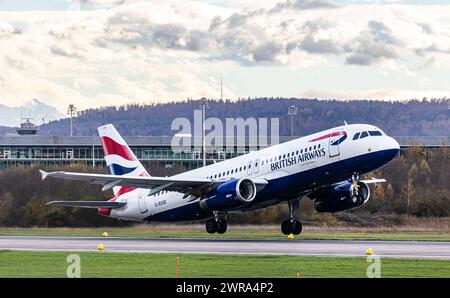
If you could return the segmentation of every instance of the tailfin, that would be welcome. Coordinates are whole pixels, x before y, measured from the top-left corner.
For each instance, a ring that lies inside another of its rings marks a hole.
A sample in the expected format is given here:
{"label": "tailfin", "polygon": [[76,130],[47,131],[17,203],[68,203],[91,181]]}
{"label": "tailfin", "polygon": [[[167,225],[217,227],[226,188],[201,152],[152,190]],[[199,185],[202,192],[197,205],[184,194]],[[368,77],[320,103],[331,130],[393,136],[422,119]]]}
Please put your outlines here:
{"label": "tailfin", "polygon": [[[112,124],[108,124],[103,126],[98,127],[99,136],[100,136],[103,148],[105,158],[110,174],[124,176],[150,176],[149,174],[123,139]],[[115,196],[121,187],[115,187],[113,188]]]}

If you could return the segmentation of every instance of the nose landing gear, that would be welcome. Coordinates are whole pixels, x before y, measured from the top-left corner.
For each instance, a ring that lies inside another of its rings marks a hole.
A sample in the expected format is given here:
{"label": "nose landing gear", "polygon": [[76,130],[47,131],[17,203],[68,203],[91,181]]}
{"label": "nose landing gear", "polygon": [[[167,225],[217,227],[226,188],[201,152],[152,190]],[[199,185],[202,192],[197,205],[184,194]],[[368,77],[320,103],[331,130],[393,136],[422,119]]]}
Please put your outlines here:
{"label": "nose landing gear", "polygon": [[283,234],[287,235],[291,234],[295,235],[299,235],[302,231],[302,226],[301,222],[297,219],[295,219],[294,214],[295,210],[297,209],[299,205],[299,201],[290,201],[288,202],[289,210],[289,219],[282,222],[281,226],[281,230]]}
{"label": "nose landing gear", "polygon": [[350,179],[352,184],[352,192],[351,201],[354,203],[363,204],[364,202],[364,197],[360,194],[360,190],[359,179],[360,181],[359,173],[357,173],[355,172]]}

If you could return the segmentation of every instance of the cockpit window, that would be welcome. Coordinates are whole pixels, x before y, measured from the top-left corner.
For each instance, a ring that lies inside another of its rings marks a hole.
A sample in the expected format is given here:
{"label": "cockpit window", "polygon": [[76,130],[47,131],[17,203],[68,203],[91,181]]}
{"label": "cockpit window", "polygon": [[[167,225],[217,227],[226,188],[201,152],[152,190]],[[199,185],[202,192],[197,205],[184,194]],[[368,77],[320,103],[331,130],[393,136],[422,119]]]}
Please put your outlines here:
{"label": "cockpit window", "polygon": [[370,136],[382,136],[382,133],[379,131],[369,131]]}
{"label": "cockpit window", "polygon": [[365,131],[361,133],[360,138],[361,139],[367,137],[368,137],[368,133]]}
{"label": "cockpit window", "polygon": [[353,138],[353,140],[357,140],[359,137],[360,133],[359,132],[355,134]]}

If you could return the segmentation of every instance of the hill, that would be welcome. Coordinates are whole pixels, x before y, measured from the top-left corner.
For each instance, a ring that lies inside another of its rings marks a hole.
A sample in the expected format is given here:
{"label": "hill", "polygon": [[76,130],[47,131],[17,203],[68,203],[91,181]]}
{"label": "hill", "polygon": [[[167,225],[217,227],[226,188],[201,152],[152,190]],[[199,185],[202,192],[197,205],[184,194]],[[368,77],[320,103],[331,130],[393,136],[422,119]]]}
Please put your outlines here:
{"label": "hill", "polygon": [[[420,135],[433,136],[449,135],[450,119],[450,99],[395,102],[361,100],[345,101],[286,98],[257,98],[234,101],[208,101],[209,107],[207,111],[207,117],[216,117],[222,119],[229,117],[237,118],[260,117],[280,117],[280,135],[290,135],[290,122],[287,116],[287,110],[289,106],[296,105],[299,110],[294,122],[296,135],[303,135],[340,125],[345,121],[349,123],[370,123],[378,126],[390,135],[401,136],[416,136]],[[95,135],[98,126],[108,123],[113,123],[123,135],[174,135],[170,129],[172,120],[179,117],[193,118],[193,110],[199,108],[200,101],[196,100],[163,104],[141,105],[129,105],[118,107],[107,107],[82,111],[74,121],[74,135]],[[69,119],[63,119],[50,122],[41,126],[40,134],[49,135],[69,135]]]}

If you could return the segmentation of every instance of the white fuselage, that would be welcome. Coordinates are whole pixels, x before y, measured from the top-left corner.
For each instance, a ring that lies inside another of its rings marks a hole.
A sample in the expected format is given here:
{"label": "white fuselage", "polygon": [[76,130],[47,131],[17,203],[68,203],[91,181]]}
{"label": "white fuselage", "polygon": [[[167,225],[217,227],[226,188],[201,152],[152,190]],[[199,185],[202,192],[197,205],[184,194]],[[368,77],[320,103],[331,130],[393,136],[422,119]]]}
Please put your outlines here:
{"label": "white fuselage", "polygon": [[[266,207],[284,201],[292,199],[301,194],[305,194],[310,190],[331,183],[335,183],[347,178],[349,173],[357,172],[362,174],[372,171],[386,163],[398,153],[399,145],[394,139],[388,136],[375,126],[363,124],[355,124],[337,127],[253,152],[234,158],[176,175],[173,177],[186,178],[192,177],[199,178],[209,178],[215,181],[226,181],[238,178],[264,179],[269,182],[265,194],[255,200],[254,206],[245,206],[248,211]],[[183,207],[192,204],[199,204],[186,199],[183,193],[163,191],[147,197],[149,189],[136,189],[121,196],[118,201],[127,201],[126,207],[112,210],[110,217],[141,221],[154,218],[158,221],[177,221],[178,215],[169,211],[192,212],[190,207],[183,211]],[[192,215],[192,220],[204,218],[212,213],[207,213],[196,216]],[[354,134],[366,132],[367,136],[354,140]],[[376,131],[380,133],[372,135],[368,133]],[[165,214],[165,217],[159,217],[158,214]],[[193,212],[197,212],[194,207]]]}

